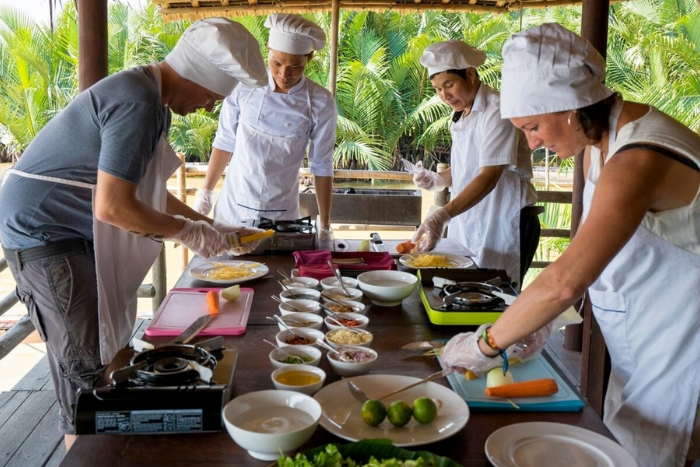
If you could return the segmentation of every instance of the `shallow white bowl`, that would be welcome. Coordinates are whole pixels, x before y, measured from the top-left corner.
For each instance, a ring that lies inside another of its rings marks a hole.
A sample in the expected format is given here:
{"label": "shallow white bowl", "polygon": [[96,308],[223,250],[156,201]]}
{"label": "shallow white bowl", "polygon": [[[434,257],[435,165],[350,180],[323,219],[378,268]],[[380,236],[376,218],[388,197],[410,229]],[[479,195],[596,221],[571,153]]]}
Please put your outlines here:
{"label": "shallow white bowl", "polygon": [[[315,366],[299,364],[301,365],[288,365],[278,368],[273,371],[271,376],[274,386],[279,390],[296,391],[311,396],[319,390],[320,390],[324,383],[326,378],[326,374],[324,370]],[[301,385],[296,385],[286,384],[277,380],[282,375],[290,372],[300,372],[311,373],[319,377],[318,381],[311,384]]]}
{"label": "shallow white bowl", "polygon": [[321,295],[324,299],[325,304],[328,302],[327,297],[335,298],[333,299],[340,301],[348,300],[355,301],[359,301],[362,299],[363,293],[360,289],[354,288],[350,288],[346,289],[350,296],[345,296],[342,289],[337,287],[333,287],[321,291]]}
{"label": "shallow white bowl", "polygon": [[298,287],[316,289],[319,287],[319,280],[309,277],[304,277],[298,276],[300,277],[292,277],[292,282],[287,279],[282,279],[284,280],[280,281],[288,287]]}
{"label": "shallow white bowl", "polygon": [[316,300],[298,299],[292,299],[290,300],[286,300],[283,304],[279,304],[278,308],[282,316],[289,314],[298,313],[298,312],[291,308],[292,306],[307,313],[319,314],[321,310],[320,303]]}
{"label": "shallow white bowl", "polygon": [[335,322],[334,319],[342,319],[342,318],[355,320],[358,324],[350,328],[355,329],[366,329],[368,325],[369,321],[368,317],[359,313],[340,313],[335,316],[329,314],[324,318],[324,322],[326,326],[329,330],[341,329],[342,327]]}
{"label": "shallow white bowl", "polygon": [[279,295],[281,300],[285,302],[294,299],[301,299],[320,300],[321,292],[314,289],[292,287],[294,288],[290,288],[296,297],[292,297],[288,290],[283,290]]}
{"label": "shallow white bowl", "polygon": [[[321,280],[320,283],[322,290],[325,290],[331,288],[339,288],[339,282],[336,277],[332,276],[331,277],[327,277]],[[358,288],[359,283],[358,283],[357,279],[349,277],[341,277],[346,288]]]}
{"label": "shallow white bowl", "polygon": [[305,337],[311,340],[313,342],[310,344],[291,344],[287,343],[287,340],[293,337],[292,333],[288,330],[281,331],[277,333],[276,338],[277,345],[280,347],[300,345],[316,345],[315,342],[318,339],[324,339],[324,333],[318,330],[313,329],[309,328],[294,328],[294,333],[300,336]]}
{"label": "shallow white bowl", "polygon": [[[282,316],[281,319],[288,327],[293,328],[303,327],[320,330],[323,324],[323,319],[320,315],[312,313],[294,312]],[[280,331],[287,329],[282,324],[278,323]]]}
{"label": "shallow white bowl", "polygon": [[[367,312],[367,308],[362,302],[349,300],[340,300],[341,303],[344,303],[353,308],[352,313],[355,313],[365,315]],[[327,301],[323,305],[327,307],[333,309],[334,306],[338,306],[339,305],[333,302]],[[338,314],[349,313],[347,312],[339,311],[335,310]],[[324,312],[327,316],[331,314],[328,311],[324,310]]]}
{"label": "shallow white bowl", "polygon": [[353,333],[349,330],[333,330],[326,332],[325,336],[325,340],[331,347],[336,348],[347,346],[357,346],[368,347],[372,344],[373,336],[371,332],[364,330],[359,330],[361,335],[368,337],[368,339],[362,342],[350,342],[344,343],[338,342],[334,339],[340,333],[348,332]]}
{"label": "shallow white bowl", "polygon": [[[280,454],[290,455],[299,447],[309,440],[317,428],[322,412],[320,404],[311,397],[295,391],[265,390],[248,393],[235,398],[226,404],[221,414],[227,431],[234,441],[255,458],[268,461],[273,461],[279,458]],[[288,430],[280,430],[280,420],[289,421],[290,417],[294,420]],[[271,431],[263,431],[262,424],[267,421]]]}
{"label": "shallow white bowl", "polygon": [[301,357],[307,357],[313,359],[303,364],[315,366],[318,366],[323,355],[320,349],[310,346],[288,346],[283,349],[274,349],[269,353],[270,362],[275,369],[284,366],[292,366],[302,364],[300,363],[285,363],[280,360],[288,358],[288,354]]}
{"label": "shallow white bowl", "polygon": [[411,295],[416,286],[418,280],[416,276],[407,272],[388,270],[378,270],[361,273],[358,277],[360,288],[365,294],[375,305],[384,306],[395,306],[400,305],[403,300]]}
{"label": "shallow white bowl", "polygon": [[370,361],[364,362],[342,361],[337,359],[338,355],[329,351],[327,354],[327,358],[333,371],[337,374],[343,377],[349,377],[367,374],[377,362],[378,356],[377,352],[370,348],[355,346],[345,346],[339,349],[342,353],[343,349],[347,349],[348,354],[351,355],[355,352],[361,352],[369,354],[373,357]]}

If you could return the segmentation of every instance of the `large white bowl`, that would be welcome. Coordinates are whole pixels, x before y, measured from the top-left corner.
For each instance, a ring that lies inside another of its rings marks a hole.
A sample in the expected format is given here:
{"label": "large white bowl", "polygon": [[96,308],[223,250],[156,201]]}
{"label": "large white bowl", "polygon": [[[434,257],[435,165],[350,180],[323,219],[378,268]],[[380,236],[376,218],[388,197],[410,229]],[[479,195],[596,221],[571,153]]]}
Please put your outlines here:
{"label": "large white bowl", "polygon": [[281,300],[285,302],[294,299],[301,299],[320,300],[321,292],[317,290],[308,288],[301,288],[293,287],[289,289],[294,293],[295,297],[292,297],[289,290],[283,290],[279,295]]}
{"label": "large white bowl", "polygon": [[265,390],[248,393],[235,398],[226,404],[221,414],[227,431],[234,441],[255,458],[267,461],[273,461],[279,458],[280,454],[290,455],[299,447],[309,440],[317,428],[322,412],[320,404],[311,397],[295,391]]}
{"label": "large white bowl", "polygon": [[293,337],[292,333],[288,330],[281,331],[277,333],[276,338],[277,345],[280,347],[300,345],[316,345],[315,343],[317,339],[324,339],[324,333],[318,330],[313,329],[309,328],[294,328],[294,333],[300,336],[305,337],[311,340],[313,342],[310,344],[291,344],[287,343],[287,340]]}
{"label": "large white bowl", "polygon": [[[319,282],[323,291],[329,288],[336,288],[340,287],[340,284],[336,277],[332,276],[324,278]],[[358,288],[358,283],[357,279],[349,277],[342,277],[343,284],[344,284],[346,288]]]}
{"label": "large white bowl", "polygon": [[327,358],[333,371],[342,377],[349,377],[367,374],[377,362],[378,356],[377,352],[370,348],[355,346],[345,346],[338,349],[339,352],[345,352],[346,357],[352,360],[352,356],[359,352],[370,355],[371,360],[365,362],[345,361],[340,360],[336,353],[328,351]]}
{"label": "large white bowl", "polygon": [[310,346],[287,346],[283,349],[274,349],[269,353],[270,362],[274,368],[291,365],[303,364],[297,360],[296,363],[285,363],[281,361],[291,355],[308,358],[312,359],[305,363],[306,365],[319,366],[323,354],[318,348]]}
{"label": "large white bowl", "polygon": [[[320,330],[323,324],[323,319],[320,315],[312,313],[294,312],[296,313],[287,314],[281,317],[281,320],[290,328],[304,327],[313,329]],[[282,324],[278,323],[279,331],[287,329]]]}
{"label": "large white bowl", "polygon": [[[332,347],[337,349],[341,347],[354,346],[368,347],[372,344],[373,336],[371,332],[364,330],[358,330],[359,332],[355,333],[350,330],[338,329],[340,330],[334,330],[328,331],[325,335],[325,341]],[[352,339],[365,339],[364,341],[352,342],[339,342],[336,340],[339,333],[348,333],[357,334],[357,337],[346,334],[348,336]]]}
{"label": "large white bowl", "polygon": [[403,300],[411,295],[417,284],[418,280],[416,276],[407,272],[388,270],[378,270],[361,273],[358,277],[360,288],[365,294],[375,305],[384,306],[395,306],[400,305]]}
{"label": "large white bowl", "polygon": [[344,326],[340,326],[335,320],[342,319],[344,318],[354,320],[358,323],[354,326],[351,327],[354,329],[366,329],[368,325],[369,321],[368,317],[359,313],[340,313],[335,315],[328,314],[324,319],[325,326],[330,330],[340,329]]}
{"label": "large white bowl", "polygon": [[296,299],[288,300],[283,303],[279,304],[278,308],[282,316],[289,314],[298,313],[298,311],[294,310],[292,306],[297,309],[301,312],[319,314],[321,310],[320,304],[317,300]]}
{"label": "large white bowl", "polygon": [[316,278],[297,276],[299,277],[292,277],[292,282],[287,279],[283,279],[281,282],[288,287],[301,287],[306,288],[317,289],[319,285],[319,280],[315,279]]}
{"label": "large white bowl", "polygon": [[[296,391],[311,396],[319,390],[320,390],[324,383],[326,378],[326,374],[324,370],[315,366],[298,364],[300,365],[288,365],[278,368],[273,371],[271,376],[274,386],[279,390],[283,390]],[[311,374],[319,378],[317,381],[309,384],[298,385],[294,384],[285,384],[277,379],[288,373],[299,373],[299,372]]]}
{"label": "large white bowl", "polygon": [[363,293],[360,289],[354,288],[345,288],[350,296],[346,296],[341,288],[337,287],[333,287],[321,291],[321,296],[324,300],[324,304],[330,302],[326,297],[330,297],[338,301],[350,300],[351,301],[359,301],[362,299]]}

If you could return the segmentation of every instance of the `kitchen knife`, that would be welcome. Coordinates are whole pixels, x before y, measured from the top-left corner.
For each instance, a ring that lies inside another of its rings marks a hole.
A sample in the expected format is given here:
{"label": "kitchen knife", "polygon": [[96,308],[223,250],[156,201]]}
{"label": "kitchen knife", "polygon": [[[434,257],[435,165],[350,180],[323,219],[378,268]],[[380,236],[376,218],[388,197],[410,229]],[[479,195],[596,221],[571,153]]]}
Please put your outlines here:
{"label": "kitchen knife", "polygon": [[206,314],[198,318],[189,326],[178,336],[170,343],[172,344],[185,344],[190,341],[214,319],[214,315],[210,314]]}
{"label": "kitchen knife", "polygon": [[446,342],[440,341],[420,341],[418,342],[414,342],[404,345],[401,349],[410,350],[426,350],[432,349],[441,348],[445,346]]}
{"label": "kitchen knife", "polygon": [[371,233],[371,239],[370,241],[372,245],[373,250],[376,252],[385,252],[387,251],[385,246],[378,233]]}

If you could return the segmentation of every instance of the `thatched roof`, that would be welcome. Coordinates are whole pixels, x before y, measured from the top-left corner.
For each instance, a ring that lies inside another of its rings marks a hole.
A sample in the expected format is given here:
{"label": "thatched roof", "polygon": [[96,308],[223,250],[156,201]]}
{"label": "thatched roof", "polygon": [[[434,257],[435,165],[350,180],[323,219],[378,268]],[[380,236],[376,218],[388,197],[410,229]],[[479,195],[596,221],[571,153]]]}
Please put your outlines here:
{"label": "thatched roof", "polygon": [[[276,13],[305,13],[317,11],[331,11],[333,0],[171,0],[150,0],[155,4],[160,6],[160,12],[166,21],[185,19],[193,20],[215,16],[231,17],[249,15]],[[388,9],[406,13],[427,10],[438,10],[455,12],[501,13],[517,11],[521,8],[543,8],[581,4],[583,0],[339,0],[339,9],[352,10],[361,10],[384,11]]]}

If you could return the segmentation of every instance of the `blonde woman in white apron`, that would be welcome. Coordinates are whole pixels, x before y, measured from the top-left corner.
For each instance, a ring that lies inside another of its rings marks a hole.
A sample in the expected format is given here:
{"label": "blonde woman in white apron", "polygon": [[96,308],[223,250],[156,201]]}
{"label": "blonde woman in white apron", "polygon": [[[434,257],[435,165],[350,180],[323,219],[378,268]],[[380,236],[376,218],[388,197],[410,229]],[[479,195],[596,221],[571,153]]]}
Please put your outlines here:
{"label": "blonde woman in white apron", "polygon": [[603,84],[605,61],[589,43],[557,24],[545,24],[512,36],[503,48],[502,114],[525,133],[532,148],[544,146],[566,159],[586,148],[585,165],[587,179],[584,194],[584,220],[566,252],[534,281],[493,326],[486,326],[478,332],[454,337],[445,348],[445,362],[451,366],[482,371],[497,365],[501,357],[492,357],[550,322],[588,290],[593,310],[610,352],[611,370],[603,414],[604,422],[621,445],[632,454],[640,467],[681,467],[698,457],[700,434],[698,403],[700,396],[700,295],[695,292],[700,284],[700,136],[653,107],[622,100]]}

